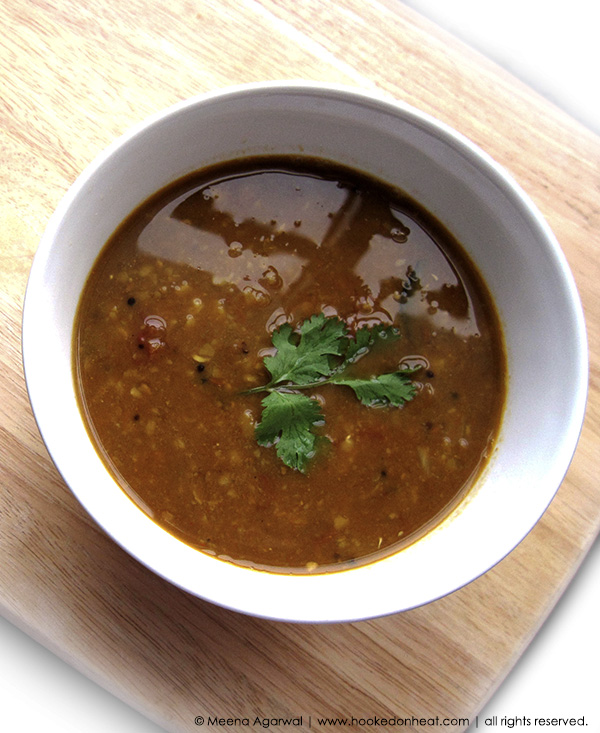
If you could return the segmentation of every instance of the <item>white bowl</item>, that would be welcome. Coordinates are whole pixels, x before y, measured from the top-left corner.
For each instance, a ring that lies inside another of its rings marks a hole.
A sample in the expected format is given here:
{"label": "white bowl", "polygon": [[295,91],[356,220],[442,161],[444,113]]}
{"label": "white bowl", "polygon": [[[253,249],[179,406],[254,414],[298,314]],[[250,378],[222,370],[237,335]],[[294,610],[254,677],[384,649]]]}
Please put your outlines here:
{"label": "white bowl", "polygon": [[[583,317],[577,291],[561,249],[535,206],[504,170],[466,138],[427,115],[407,105],[342,87],[299,83],[265,83],[232,88],[196,97],[151,117],[111,145],[79,176],[54,213],[35,256],[28,284],[23,315],[23,359],[30,400],[47,449],[69,487],[96,522],[126,550],[153,571],[192,594],[240,612],[287,621],[324,622],[358,620],[402,611],[437,599],[472,581],[497,563],[527,535],[548,506],[563,479],[575,449],[583,419],[587,392],[587,347]],[[152,194],[170,182],[204,166],[242,155],[302,153],[331,159],[366,172],[401,188],[428,208],[465,246],[489,286],[503,325],[508,364],[507,400],[498,447],[475,488],[454,513],[426,536],[392,556],[353,569],[322,575],[284,575],[240,567],[196,551],[162,530],[132,503],[111,477],[91,443],[78,408],[72,370],[72,337],[74,317],[82,288],[101,248],[123,219]]]}

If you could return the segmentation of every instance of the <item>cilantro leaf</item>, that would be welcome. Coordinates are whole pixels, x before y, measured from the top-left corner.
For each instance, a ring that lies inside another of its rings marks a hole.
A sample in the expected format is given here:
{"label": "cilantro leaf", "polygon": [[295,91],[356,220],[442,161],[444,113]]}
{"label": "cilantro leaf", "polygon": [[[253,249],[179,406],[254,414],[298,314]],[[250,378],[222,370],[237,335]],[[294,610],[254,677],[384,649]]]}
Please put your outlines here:
{"label": "cilantro leaf", "polygon": [[398,370],[398,372],[389,373],[368,379],[338,378],[334,377],[328,382],[337,385],[350,387],[362,404],[369,406],[382,406],[389,405],[397,407],[412,399],[416,392],[415,387],[406,374]]}
{"label": "cilantro leaf", "polygon": [[245,394],[269,393],[262,401],[263,410],[261,420],[255,427],[255,437],[260,446],[275,447],[279,458],[289,467],[305,472],[310,460],[315,454],[318,437],[314,430],[315,425],[325,421],[319,402],[300,392],[328,384],[350,387],[364,406],[400,406],[414,397],[417,391],[410,378],[416,369],[398,371],[368,378],[355,378],[347,376],[347,369],[365,355],[381,341],[393,342],[399,338],[399,332],[394,327],[381,324],[359,328],[352,337],[343,321],[336,316],[328,317],[320,313],[304,321],[296,332],[287,322],[272,334],[272,338],[275,354],[264,358],[264,363],[271,376],[271,381],[267,384],[247,390]]}
{"label": "cilantro leaf", "polygon": [[269,447],[275,445],[278,457],[288,466],[304,472],[310,459],[314,456],[317,436],[311,431],[314,425],[324,420],[319,403],[305,395],[293,392],[272,391],[262,401],[263,410],[261,422],[255,426],[255,436],[259,445]]}
{"label": "cilantro leaf", "polygon": [[382,324],[377,324],[371,328],[364,326],[360,328],[356,331],[354,339],[349,340],[344,355],[344,360],[340,367],[339,371],[343,370],[349,365],[357,361],[369,351],[379,339],[392,342],[400,338],[398,330],[391,326],[385,326]]}
{"label": "cilantro leaf", "polygon": [[329,318],[321,313],[303,322],[298,336],[288,323],[273,333],[272,341],[277,350],[276,354],[265,358],[264,363],[272,378],[270,386],[291,382],[297,385],[306,385],[330,374],[332,370],[331,357],[342,356],[345,345],[346,325],[337,317]]}

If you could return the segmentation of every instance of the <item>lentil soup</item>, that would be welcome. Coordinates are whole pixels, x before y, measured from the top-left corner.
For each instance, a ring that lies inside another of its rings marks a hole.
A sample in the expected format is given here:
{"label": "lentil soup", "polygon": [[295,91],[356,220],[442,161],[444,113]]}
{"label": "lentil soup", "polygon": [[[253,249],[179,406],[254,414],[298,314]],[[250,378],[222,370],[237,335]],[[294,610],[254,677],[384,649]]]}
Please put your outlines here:
{"label": "lentil soup", "polygon": [[[505,359],[500,325],[490,295],[473,265],[449,232],[416,202],[370,177],[324,161],[289,157],[245,159],[207,169],[167,187],[135,211],[110,239],[92,270],[79,305],[74,342],[74,364],[81,407],[99,454],[129,497],[158,524],[191,546],[234,562],[281,572],[316,572],[339,569],[395,551],[432,528],[466,495],[485,463],[497,438],[505,396]],[[394,327],[401,337],[375,346],[351,368],[362,378],[410,367],[416,395],[401,407],[365,407],[347,387],[323,383],[311,391],[326,418],[315,425],[319,445],[305,473],[284,465],[273,446],[257,444],[255,429],[260,420],[264,394],[248,392],[270,381],[264,359],[274,354],[273,333],[286,323],[296,329],[315,314],[341,319],[351,335],[363,327]]]}

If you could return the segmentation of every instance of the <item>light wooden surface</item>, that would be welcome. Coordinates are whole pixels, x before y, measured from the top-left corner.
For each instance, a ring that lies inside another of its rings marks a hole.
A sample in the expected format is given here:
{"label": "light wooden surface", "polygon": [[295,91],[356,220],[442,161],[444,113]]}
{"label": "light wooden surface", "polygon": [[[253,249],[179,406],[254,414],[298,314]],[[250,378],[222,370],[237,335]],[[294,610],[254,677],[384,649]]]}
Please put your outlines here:
{"label": "light wooden surface", "polygon": [[[531,91],[394,0],[278,0],[183,0],[106,3],[102,0],[5,0],[0,7],[0,334],[0,612],[78,668],[171,732],[193,731],[195,716],[303,716],[305,727],[324,730],[316,718],[332,715],[473,718],[512,666],[569,581],[600,527],[600,486],[597,479],[600,428],[599,351],[600,139],[536,96]],[[71,182],[102,148],[143,117],[192,94],[233,83],[282,78],[321,80],[378,89],[426,110],[466,134],[507,168],[538,204],[560,241],[574,273],[586,311],[591,355],[591,380],[587,418],[574,461],[551,507],[524,542],[494,569],[469,586],[426,607],[376,621],[326,626],[293,626],[249,618],[194,599],[151,574],[112,543],[83,512],[48,459],[29,408],[20,362],[20,316],[28,269],[49,216]],[[459,722],[444,730],[464,730]]]}

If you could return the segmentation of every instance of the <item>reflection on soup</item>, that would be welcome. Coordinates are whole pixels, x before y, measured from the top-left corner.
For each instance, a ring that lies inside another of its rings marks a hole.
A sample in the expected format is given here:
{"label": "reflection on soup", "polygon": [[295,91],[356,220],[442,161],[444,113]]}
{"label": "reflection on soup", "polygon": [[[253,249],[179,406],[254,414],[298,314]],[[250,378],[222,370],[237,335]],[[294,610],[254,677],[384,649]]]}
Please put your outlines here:
{"label": "reflection on soup", "polygon": [[[301,158],[257,158],[231,162],[198,173],[159,192],[126,220],[103,250],[85,286],[76,323],[74,357],[81,407],[100,455],[129,496],[159,525],[192,546],[235,562],[278,571],[320,572],[371,560],[408,544],[449,513],[473,485],[497,439],[505,392],[505,362],[501,332],[490,296],[471,262],[444,227],[407,196],[361,174],[323,161]],[[343,321],[350,337],[362,328],[394,327],[401,337],[376,346],[352,366],[354,376],[365,379],[409,366],[416,395],[402,406],[367,407],[346,387],[329,383],[310,388],[324,418],[311,427],[318,445],[303,472],[281,461],[275,445],[259,445],[256,438],[265,393],[248,391],[270,382],[264,358],[275,354],[273,333],[287,323],[296,331],[304,321],[318,314]]]}

